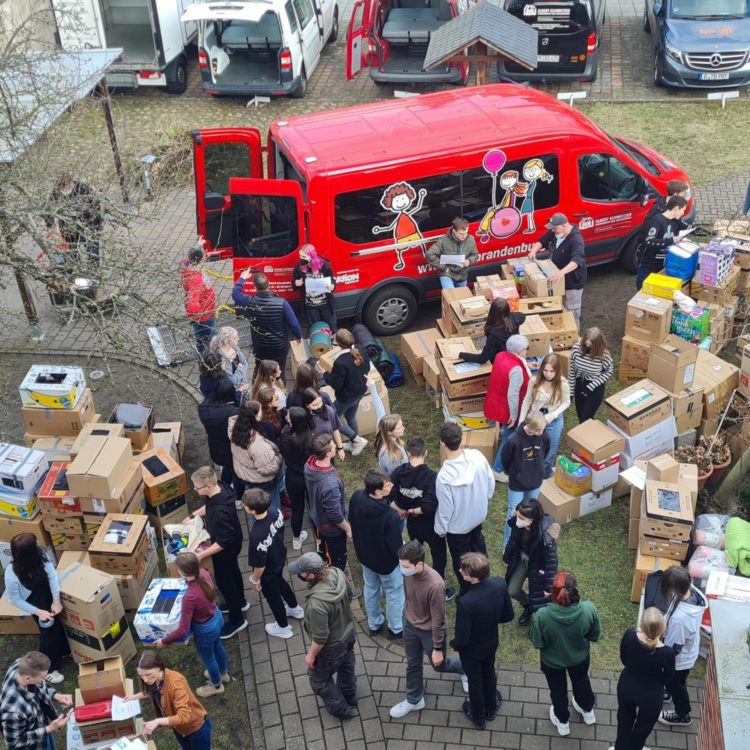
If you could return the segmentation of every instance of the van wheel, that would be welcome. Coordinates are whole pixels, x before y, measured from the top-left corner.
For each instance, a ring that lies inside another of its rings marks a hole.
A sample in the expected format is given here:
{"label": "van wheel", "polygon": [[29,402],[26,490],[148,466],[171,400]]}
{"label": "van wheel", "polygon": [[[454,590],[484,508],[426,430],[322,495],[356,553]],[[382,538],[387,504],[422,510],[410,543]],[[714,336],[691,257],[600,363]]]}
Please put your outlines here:
{"label": "van wheel", "polygon": [[417,316],[417,301],[413,292],[405,286],[397,284],[385,287],[375,292],[365,305],[362,316],[362,320],[372,333],[378,336],[394,335],[400,333],[408,327]]}
{"label": "van wheel", "polygon": [[299,83],[297,87],[290,93],[290,97],[296,99],[301,99],[305,97],[307,89],[307,82],[306,73],[303,67],[300,77]]}
{"label": "van wheel", "polygon": [[184,93],[187,87],[188,80],[187,65],[187,59],[181,56],[172,66],[170,73],[167,76],[166,88],[169,93],[179,95]]}
{"label": "van wheel", "polygon": [[618,259],[622,267],[627,271],[634,274],[637,272],[638,263],[642,254],[642,249],[639,234],[637,234],[629,240],[622,250]]}
{"label": "van wheel", "polygon": [[329,44],[333,44],[337,41],[339,30],[339,16],[338,5],[334,9],[334,13],[333,17],[332,28],[328,41]]}

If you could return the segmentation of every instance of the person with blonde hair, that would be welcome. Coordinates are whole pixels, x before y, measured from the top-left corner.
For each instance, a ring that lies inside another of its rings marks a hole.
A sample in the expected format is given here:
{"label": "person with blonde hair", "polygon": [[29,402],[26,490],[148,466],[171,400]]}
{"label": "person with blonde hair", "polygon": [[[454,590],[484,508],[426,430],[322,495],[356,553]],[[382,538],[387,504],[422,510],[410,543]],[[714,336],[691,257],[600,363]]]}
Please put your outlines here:
{"label": "person with blonde hair", "polygon": [[209,350],[220,355],[224,366],[225,375],[232,381],[238,393],[243,393],[249,389],[247,360],[239,345],[239,335],[236,329],[230,326],[222,326],[211,340]]}
{"label": "person with blonde hair", "polygon": [[390,414],[383,417],[379,422],[375,445],[380,469],[390,475],[398,467],[408,463],[408,458],[402,438],[405,433],[402,417],[398,414]]}
{"label": "person with blonde hair", "polygon": [[568,380],[569,388],[574,395],[576,412],[580,423],[594,418],[597,411],[603,400],[607,381],[612,377],[614,370],[613,360],[608,350],[605,336],[598,327],[592,327],[587,329],[571,350]]}
{"label": "person with blonde hair", "polygon": [[287,405],[287,396],[282,377],[282,370],[278,363],[274,360],[264,359],[257,364],[255,376],[252,389],[252,398],[257,400],[259,392],[263,387],[272,387],[279,396],[279,403],[278,408],[283,410]]}
{"label": "person with blonde hair", "polygon": [[618,704],[616,741],[608,750],[643,750],[645,741],[655,726],[663,705],[664,687],[672,681],[675,671],[675,651],[661,642],[667,626],[664,616],[656,607],[650,607],[645,610],[638,630],[629,629],[624,633],[620,646],[620,656],[624,669],[618,681],[617,692]]}

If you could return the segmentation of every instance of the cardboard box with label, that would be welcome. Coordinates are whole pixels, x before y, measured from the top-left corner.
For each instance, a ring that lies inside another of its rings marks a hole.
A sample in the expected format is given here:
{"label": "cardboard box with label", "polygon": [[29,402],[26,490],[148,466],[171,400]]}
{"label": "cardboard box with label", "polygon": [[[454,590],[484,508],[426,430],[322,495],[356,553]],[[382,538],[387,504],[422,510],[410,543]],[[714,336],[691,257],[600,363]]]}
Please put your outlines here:
{"label": "cardboard box with label", "polygon": [[89,552],[92,568],[113,573],[139,576],[145,567],[149,544],[149,536],[147,531],[148,519],[143,515],[117,514],[108,514],[89,547]]}
{"label": "cardboard box with label", "polygon": [[489,313],[490,303],[483,297],[473,297],[452,301],[450,307],[450,324],[454,332],[460,335],[474,336],[483,334],[486,320]]}
{"label": "cardboard box with label", "polygon": [[636,556],[631,592],[631,601],[637,603],[640,601],[641,592],[645,585],[648,575],[654,572],[663,571],[676,564],[673,559],[649,556],[638,552]]}
{"label": "cardboard box with label", "polygon": [[628,302],[625,323],[625,333],[635,339],[652,342],[659,342],[663,340],[669,335],[672,316],[673,302],[659,297],[638,293]]}
{"label": "cardboard box with label", "polygon": [[34,494],[48,469],[49,464],[45,453],[22,446],[6,443],[0,443],[0,489],[7,493],[28,498]]}
{"label": "cardboard box with label", "polygon": [[78,498],[82,511],[86,514],[94,514],[102,516],[108,513],[117,513],[132,512],[127,509],[143,500],[145,487],[140,462],[132,459],[130,468],[121,484],[121,490],[115,497],[107,498],[96,498],[82,497]]}
{"label": "cardboard box with label", "polygon": [[67,481],[67,469],[70,463],[54,462],[50,467],[37,496],[42,514],[46,516],[55,516],[59,514],[67,514],[71,516],[82,515],[82,511],[78,499],[72,496]]}
{"label": "cardboard box with label", "polygon": [[95,421],[95,408],[91,390],[86,388],[75,406],[68,409],[23,407],[21,411],[23,421],[27,432],[35,437],[44,436],[58,437],[65,436],[76,436],[85,425]]}
{"label": "cardboard box with label", "polygon": [[492,365],[488,362],[481,365],[477,363],[451,359],[443,358],[438,361],[441,373],[440,381],[441,389],[451,398],[463,398],[477,394],[483,394],[487,392],[492,369]]}
{"label": "cardboard box with label", "polygon": [[490,302],[497,298],[504,298],[508,303],[511,311],[517,311],[519,303],[519,296],[515,281],[503,279],[498,275],[490,275],[488,276],[478,276],[474,285],[474,294],[477,296],[482,296]]}
{"label": "cardboard box with label", "polygon": [[118,657],[111,657],[79,665],[78,686],[84,704],[110,700],[114,696],[124,697],[126,693],[126,675],[122,659]]}
{"label": "cardboard box with label", "polygon": [[546,513],[554,517],[561,525],[572,521],[582,516],[610,506],[612,502],[612,492],[611,488],[602,492],[589,492],[577,497],[567,493],[558,486],[553,479],[544,479],[540,493],[539,500]]}
{"label": "cardboard box with label", "polygon": [[[442,398],[443,408],[449,416],[454,416],[472,414],[477,414],[484,417],[483,411],[485,398],[486,394],[484,393],[457,398],[451,398],[443,391]],[[482,423],[478,424],[478,428],[482,429],[489,426],[486,419],[482,419]]]}
{"label": "cardboard box with label", "polygon": [[633,466],[636,460],[644,461],[673,450],[674,440],[677,434],[674,417],[670,417],[638,434],[633,436],[625,434],[614,424],[609,421],[608,426],[621,434],[625,439],[625,447],[621,454],[621,461],[623,469],[627,469]]}
{"label": "cardboard box with label", "polygon": [[452,302],[462,299],[466,299],[473,296],[471,291],[466,287],[454,287],[456,288],[441,289],[441,317],[444,322],[450,321],[450,311]]}
{"label": "cardboard box with label", "polygon": [[129,439],[118,437],[97,437],[91,436],[81,447],[80,451],[68,468],[67,477],[71,493],[76,497],[99,498],[114,498],[121,493],[132,466],[132,447]]}
{"label": "cardboard box with label", "polygon": [[625,439],[617,432],[598,420],[590,419],[569,430],[566,434],[565,439],[569,448],[574,451],[589,464],[598,464],[620,454],[625,446]]}
{"label": "cardboard box with label", "polygon": [[541,316],[535,315],[529,315],[519,328],[519,334],[526,337],[529,343],[527,357],[543,357],[550,352],[550,333]]}
{"label": "cardboard box with label", "polygon": [[720,416],[727,404],[733,390],[738,387],[739,379],[739,369],[709,352],[701,349],[698,354],[694,384],[697,387],[703,387],[704,391],[703,410],[703,419],[711,419]]}
{"label": "cardboard box with label", "polygon": [[651,342],[641,340],[625,334],[622,340],[621,358],[621,362],[641,371],[645,374],[648,369],[650,353]]}
{"label": "cardboard box with label", "polygon": [[573,312],[566,311],[562,313],[562,326],[558,329],[549,329],[550,339],[550,346],[556,352],[569,349],[578,341],[579,337],[578,330]]}
{"label": "cardboard box with label", "polygon": [[694,345],[677,336],[670,334],[664,341],[657,343],[653,341],[650,345],[650,354],[648,366],[648,379],[670,392],[678,392],[691,387],[695,376],[696,363],[698,356],[698,348]]}
{"label": "cardboard box with label", "polygon": [[645,379],[607,398],[605,402],[607,406],[607,418],[623,432],[631,436],[636,435],[648,429],[671,415],[671,406],[669,394],[664,390],[649,380]]}
{"label": "cardboard box with label", "polygon": [[31,614],[23,611],[12,604],[5,592],[0,599],[0,634],[5,635],[35,635],[39,633],[39,629]]}
{"label": "cardboard box with label", "polygon": [[559,270],[551,260],[542,260],[524,264],[524,283],[530,297],[547,297],[558,296],[562,297],[565,293],[565,283],[563,278],[553,282],[551,277],[559,271]]}
{"label": "cardboard box with label", "polygon": [[184,495],[187,491],[187,481],[185,473],[181,466],[163,449],[158,449],[141,453],[140,459],[145,487],[145,496],[148,502],[154,506],[178,496]]}
{"label": "cardboard box with label", "polygon": [[[689,540],[694,519],[691,496],[689,490],[677,482],[672,483],[663,481],[658,481],[647,478],[645,488],[641,517],[641,531],[646,536],[683,541]],[[675,471],[680,466],[675,462]]]}
{"label": "cardboard box with label", "polygon": [[39,545],[45,550],[52,561],[56,561],[57,557],[52,547],[51,537],[44,527],[42,515],[40,515],[32,519],[24,519],[5,516],[0,516],[0,563],[4,571],[11,563],[10,542],[15,535],[23,533],[31,533],[37,538]]}
{"label": "cardboard box with label", "polygon": [[23,407],[40,408],[49,408],[62,410],[74,408],[78,402],[86,388],[86,382],[83,370],[79,367],[48,365],[33,365],[29,370],[19,386],[19,392]]}
{"label": "cardboard box with label", "polygon": [[441,337],[437,327],[403,334],[401,337],[401,351],[414,375],[423,375],[423,360],[427,357],[434,354],[434,345],[436,340]]}

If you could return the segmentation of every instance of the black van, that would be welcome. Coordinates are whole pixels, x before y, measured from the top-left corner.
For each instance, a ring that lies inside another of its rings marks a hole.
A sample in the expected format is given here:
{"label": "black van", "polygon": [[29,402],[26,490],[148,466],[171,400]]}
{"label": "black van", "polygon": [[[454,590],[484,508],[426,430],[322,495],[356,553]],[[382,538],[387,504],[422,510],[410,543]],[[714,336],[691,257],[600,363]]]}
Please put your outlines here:
{"label": "black van", "polygon": [[598,49],[605,16],[605,0],[505,0],[505,10],[538,30],[538,64],[536,70],[530,71],[511,61],[504,61],[498,64],[498,75],[516,81],[592,81],[596,79],[599,53]]}

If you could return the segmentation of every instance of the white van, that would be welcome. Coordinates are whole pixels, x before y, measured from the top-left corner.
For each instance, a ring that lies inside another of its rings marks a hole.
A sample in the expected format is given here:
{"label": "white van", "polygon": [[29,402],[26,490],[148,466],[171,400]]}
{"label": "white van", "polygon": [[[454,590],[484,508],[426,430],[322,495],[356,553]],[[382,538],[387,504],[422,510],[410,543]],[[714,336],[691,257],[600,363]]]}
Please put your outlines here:
{"label": "white van", "polygon": [[232,2],[195,3],[183,14],[182,21],[186,23],[198,22],[199,63],[204,91],[212,95],[288,95],[294,98],[304,98],[308,80],[319,63],[323,45],[336,40],[339,26],[339,10],[336,0],[236,0]]}

